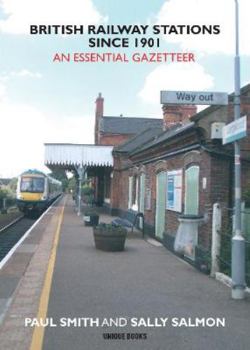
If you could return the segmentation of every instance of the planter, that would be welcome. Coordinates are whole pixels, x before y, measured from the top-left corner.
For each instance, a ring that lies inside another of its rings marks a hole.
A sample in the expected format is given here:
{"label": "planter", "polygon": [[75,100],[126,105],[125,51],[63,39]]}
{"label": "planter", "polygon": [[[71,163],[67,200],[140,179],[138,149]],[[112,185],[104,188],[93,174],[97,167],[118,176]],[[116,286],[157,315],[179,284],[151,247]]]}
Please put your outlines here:
{"label": "planter", "polygon": [[97,226],[99,222],[99,215],[95,214],[85,214],[83,218],[84,220],[85,226]]}
{"label": "planter", "polygon": [[105,251],[113,251],[111,252],[119,251],[123,251],[124,249],[127,232],[127,230],[121,227],[116,227],[109,225],[108,225],[103,224],[98,226],[93,229],[94,239],[96,249],[99,249]]}

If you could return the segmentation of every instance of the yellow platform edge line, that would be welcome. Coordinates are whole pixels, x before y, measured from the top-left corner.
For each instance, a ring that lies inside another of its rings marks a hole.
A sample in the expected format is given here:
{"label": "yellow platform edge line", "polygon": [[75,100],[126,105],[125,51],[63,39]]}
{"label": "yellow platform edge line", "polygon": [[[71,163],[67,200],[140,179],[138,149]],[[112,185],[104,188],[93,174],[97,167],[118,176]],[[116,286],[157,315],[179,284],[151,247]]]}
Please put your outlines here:
{"label": "yellow platform edge line", "polygon": [[[47,314],[49,299],[52,282],[53,275],[55,264],[57,251],[60,235],[64,212],[66,202],[65,198],[63,205],[59,218],[57,225],[55,236],[51,253],[46,274],[42,291],[40,298],[39,308],[36,316],[38,320],[46,318]],[[30,350],[42,350],[43,343],[44,333],[45,328],[43,327],[36,326],[33,332],[32,341],[30,346]]]}

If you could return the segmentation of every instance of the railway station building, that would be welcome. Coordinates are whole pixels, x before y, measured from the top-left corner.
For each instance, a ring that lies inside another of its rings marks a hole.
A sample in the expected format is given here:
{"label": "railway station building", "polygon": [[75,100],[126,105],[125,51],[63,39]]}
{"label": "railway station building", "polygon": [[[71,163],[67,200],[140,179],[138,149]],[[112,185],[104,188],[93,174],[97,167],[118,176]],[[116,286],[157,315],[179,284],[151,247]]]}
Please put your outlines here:
{"label": "railway station building", "polygon": [[[143,212],[145,223],[145,231],[165,244],[168,248],[172,249],[179,224],[179,218],[181,214],[185,214],[203,217],[203,222],[199,225],[195,244],[203,249],[209,249],[211,242],[212,220],[212,208],[214,203],[219,203],[226,208],[233,208],[234,198],[234,159],[233,144],[222,145],[222,127],[234,120],[233,95],[229,95],[229,106],[211,106],[198,113],[195,106],[187,105],[162,105],[163,117],[157,119],[153,118],[132,118],[120,116],[104,116],[104,100],[100,93],[96,101],[95,126],[95,145],[68,145],[46,144],[45,164],[51,169],[55,166],[74,167],[87,167],[89,176],[96,176],[97,195],[98,201],[113,215],[132,220],[138,212]],[[243,193],[250,185],[250,122],[248,117],[248,136],[241,140],[242,184]],[[246,85],[241,90],[241,115],[250,116],[250,85]]]}

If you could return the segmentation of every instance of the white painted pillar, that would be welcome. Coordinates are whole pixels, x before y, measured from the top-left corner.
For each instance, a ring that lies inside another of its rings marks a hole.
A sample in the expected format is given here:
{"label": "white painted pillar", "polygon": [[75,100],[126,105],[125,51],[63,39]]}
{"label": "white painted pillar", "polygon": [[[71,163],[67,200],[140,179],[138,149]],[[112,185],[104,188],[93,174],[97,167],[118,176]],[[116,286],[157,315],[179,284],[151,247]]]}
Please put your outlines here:
{"label": "white painted pillar", "polygon": [[221,239],[220,232],[221,228],[222,214],[221,207],[219,203],[215,203],[213,206],[212,227],[212,235],[211,256],[211,276],[214,277],[216,272],[219,272],[219,265],[218,258],[217,258],[220,254]]}
{"label": "white painted pillar", "polygon": [[80,216],[81,214],[81,191],[82,181],[84,177],[85,168],[81,167],[78,167],[77,171],[79,176],[79,180],[78,197],[78,210],[77,215]]}

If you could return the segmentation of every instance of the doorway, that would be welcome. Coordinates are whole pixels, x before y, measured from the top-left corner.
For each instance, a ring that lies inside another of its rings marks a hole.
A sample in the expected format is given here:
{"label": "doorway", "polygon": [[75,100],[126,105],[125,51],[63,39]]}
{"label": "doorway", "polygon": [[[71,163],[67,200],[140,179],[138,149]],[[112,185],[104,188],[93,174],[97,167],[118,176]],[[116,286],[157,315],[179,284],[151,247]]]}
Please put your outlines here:
{"label": "doorway", "polygon": [[157,173],[156,180],[156,207],[155,228],[155,234],[157,238],[163,239],[163,234],[165,230],[165,226],[166,220],[165,221],[166,201],[166,181],[167,175],[165,171],[164,171]]}

